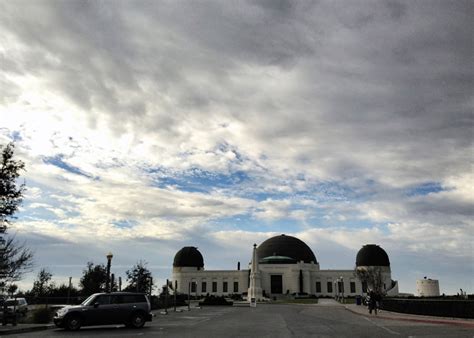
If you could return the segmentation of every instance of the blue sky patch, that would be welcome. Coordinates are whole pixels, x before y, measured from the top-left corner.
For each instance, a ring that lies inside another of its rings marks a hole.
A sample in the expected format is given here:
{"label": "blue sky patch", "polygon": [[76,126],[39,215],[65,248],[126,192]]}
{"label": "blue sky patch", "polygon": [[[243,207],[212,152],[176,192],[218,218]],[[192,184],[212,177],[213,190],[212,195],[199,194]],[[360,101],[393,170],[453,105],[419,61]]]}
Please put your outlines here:
{"label": "blue sky patch", "polygon": [[407,191],[407,195],[411,197],[412,196],[427,195],[431,193],[437,193],[445,190],[441,185],[440,183],[436,182],[428,182],[416,186],[411,188]]}
{"label": "blue sky patch", "polygon": [[132,220],[123,219],[121,220],[115,221],[112,223],[115,227],[122,228],[132,228],[137,224],[138,224],[137,222]]}
{"label": "blue sky patch", "polygon": [[196,192],[207,193],[215,189],[223,189],[239,185],[250,180],[249,176],[244,171],[238,171],[228,174],[214,173],[209,171],[205,171],[197,168],[193,168],[185,172],[175,174],[166,172],[166,170],[161,168],[146,169],[146,172],[152,174],[154,181],[153,185],[161,188],[165,188],[168,186],[175,186],[177,189],[188,192]]}
{"label": "blue sky patch", "polygon": [[79,168],[71,165],[65,162],[64,159],[64,155],[55,155],[57,156],[43,158],[43,162],[47,164],[50,164],[60,168],[74,174],[80,175],[88,178],[95,179],[97,178],[95,178],[83,171]]}

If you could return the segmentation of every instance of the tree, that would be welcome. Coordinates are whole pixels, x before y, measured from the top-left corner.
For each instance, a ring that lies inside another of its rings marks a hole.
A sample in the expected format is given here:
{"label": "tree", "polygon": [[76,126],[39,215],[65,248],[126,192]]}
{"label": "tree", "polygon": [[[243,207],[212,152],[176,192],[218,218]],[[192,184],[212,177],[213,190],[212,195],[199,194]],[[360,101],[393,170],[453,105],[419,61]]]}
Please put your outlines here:
{"label": "tree", "polygon": [[383,292],[383,280],[382,269],[377,266],[371,266],[369,267],[356,267],[355,274],[359,279],[362,283],[366,283],[366,285],[376,293],[381,295]]}
{"label": "tree", "polygon": [[4,284],[20,280],[24,273],[30,271],[33,266],[33,254],[30,249],[26,248],[24,244],[20,244],[16,241],[14,236],[5,239],[0,237],[0,284]]}
{"label": "tree", "polygon": [[10,284],[10,285],[7,290],[9,297],[13,297],[13,296],[18,289],[18,286],[15,284]]}
{"label": "tree", "polygon": [[36,297],[44,297],[49,295],[51,289],[54,288],[54,284],[50,282],[52,278],[52,273],[43,267],[39,272],[36,279],[33,284],[33,289],[32,287],[31,293]]}
{"label": "tree", "polygon": [[53,286],[50,291],[50,297],[57,298],[61,298],[64,303],[64,298],[67,298],[68,296],[72,299],[73,298],[77,298],[80,294],[79,290],[75,287],[72,284],[70,288],[69,286],[63,283],[58,286],[53,285]]}
{"label": "tree", "polygon": [[11,283],[20,279],[23,274],[32,268],[33,253],[23,244],[18,243],[13,237],[6,236],[8,226],[11,224],[11,220],[18,209],[22,201],[25,188],[25,183],[18,185],[17,181],[20,175],[20,172],[24,170],[24,163],[20,160],[13,159],[14,151],[14,147],[13,143],[9,143],[6,147],[0,146],[1,153],[0,164],[0,288],[5,288],[7,283]]}
{"label": "tree", "polygon": [[142,261],[138,261],[136,265],[133,266],[131,270],[126,271],[127,280],[128,284],[124,291],[132,291],[136,292],[149,293],[151,288],[153,288],[153,282],[151,272],[146,268],[147,262]]}
{"label": "tree", "polygon": [[14,143],[9,143],[6,147],[0,146],[0,150],[4,148],[1,155],[0,172],[0,233],[2,234],[6,233],[7,227],[10,222],[10,220],[18,209],[22,201],[25,188],[25,183],[21,184],[17,187],[17,180],[20,176],[20,172],[23,171],[25,166],[23,161],[13,159],[14,151]]}
{"label": "tree", "polygon": [[107,277],[107,272],[106,267],[102,264],[96,265],[92,262],[88,262],[85,270],[83,270],[83,275],[80,280],[81,295],[88,296],[94,293],[105,292]]}

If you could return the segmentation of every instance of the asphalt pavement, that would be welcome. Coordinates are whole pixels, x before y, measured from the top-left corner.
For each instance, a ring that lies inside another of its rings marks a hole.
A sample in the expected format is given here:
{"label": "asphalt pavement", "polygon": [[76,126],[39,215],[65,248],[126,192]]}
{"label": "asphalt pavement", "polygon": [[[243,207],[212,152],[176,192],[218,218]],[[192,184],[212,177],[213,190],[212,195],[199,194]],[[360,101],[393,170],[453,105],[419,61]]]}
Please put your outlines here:
{"label": "asphalt pavement", "polygon": [[207,338],[216,337],[415,337],[419,336],[440,337],[474,337],[474,328],[467,326],[432,323],[380,318],[374,316],[370,317],[349,311],[345,306],[329,301],[315,305],[279,304],[258,304],[256,308],[245,306],[192,308],[191,311],[171,312],[166,316],[158,312],[152,323],[147,323],[145,327],[139,330],[129,329],[122,326],[115,326],[82,328],[79,332],[70,332],[59,329],[55,329],[15,335],[17,337],[59,337],[82,336],[94,337],[98,336],[115,337],[152,336],[175,337],[203,337]]}

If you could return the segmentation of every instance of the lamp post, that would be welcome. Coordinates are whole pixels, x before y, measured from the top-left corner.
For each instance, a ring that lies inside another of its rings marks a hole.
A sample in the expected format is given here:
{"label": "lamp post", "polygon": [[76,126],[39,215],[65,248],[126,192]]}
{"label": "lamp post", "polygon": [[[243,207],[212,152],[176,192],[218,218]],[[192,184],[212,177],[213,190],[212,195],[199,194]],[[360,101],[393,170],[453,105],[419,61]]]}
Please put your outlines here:
{"label": "lamp post", "polygon": [[72,284],[72,277],[69,277],[68,291],[67,296],[67,303],[69,306],[70,299],[70,295]]}
{"label": "lamp post", "polygon": [[113,255],[110,251],[106,256],[107,260],[107,270],[106,287],[106,292],[110,292],[111,288],[110,281],[110,277],[111,261],[113,257]]}
{"label": "lamp post", "polygon": [[341,287],[342,299],[342,303],[344,303],[344,281],[343,276],[340,277],[341,283]]}

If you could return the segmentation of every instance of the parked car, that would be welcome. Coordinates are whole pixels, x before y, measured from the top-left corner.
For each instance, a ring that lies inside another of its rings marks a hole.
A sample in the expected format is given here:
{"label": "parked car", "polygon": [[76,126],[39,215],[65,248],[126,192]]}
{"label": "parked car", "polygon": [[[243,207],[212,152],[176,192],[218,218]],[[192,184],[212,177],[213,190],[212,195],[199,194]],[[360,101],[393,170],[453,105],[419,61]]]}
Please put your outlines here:
{"label": "parked car", "polygon": [[97,293],[90,296],[81,304],[74,306],[67,306],[57,311],[54,317],[54,322],[56,326],[70,330],[77,330],[84,326],[124,324],[128,327],[139,328],[143,327],[147,321],[152,321],[151,307],[148,298],[145,294],[125,292],[113,292],[111,293]]}
{"label": "parked car", "polygon": [[4,302],[4,306],[7,306],[8,310],[12,312],[14,311],[25,316],[28,310],[28,306],[27,302],[25,298],[17,298],[15,299],[8,299]]}

